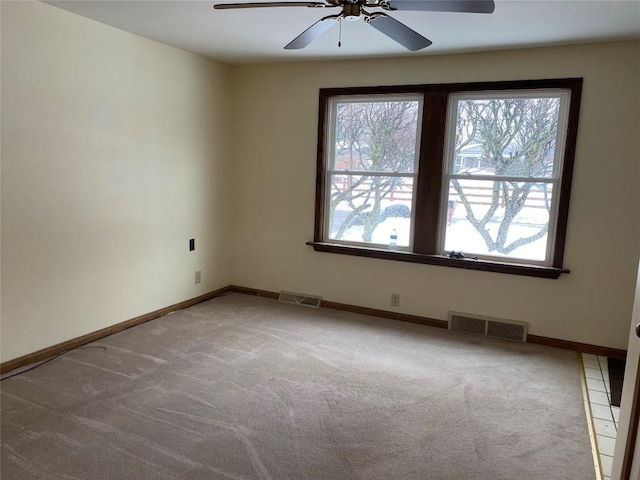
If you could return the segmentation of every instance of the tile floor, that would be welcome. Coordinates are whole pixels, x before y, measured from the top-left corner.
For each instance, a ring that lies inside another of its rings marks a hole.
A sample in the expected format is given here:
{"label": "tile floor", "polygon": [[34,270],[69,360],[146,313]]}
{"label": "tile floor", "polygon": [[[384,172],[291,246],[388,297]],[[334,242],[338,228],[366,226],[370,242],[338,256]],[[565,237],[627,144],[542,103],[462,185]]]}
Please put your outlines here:
{"label": "tile floor", "polygon": [[582,354],[584,368],[588,394],[596,437],[597,447],[599,454],[601,471],[603,480],[609,480],[612,465],[620,408],[610,405],[610,387],[607,363],[606,357],[589,354]]}

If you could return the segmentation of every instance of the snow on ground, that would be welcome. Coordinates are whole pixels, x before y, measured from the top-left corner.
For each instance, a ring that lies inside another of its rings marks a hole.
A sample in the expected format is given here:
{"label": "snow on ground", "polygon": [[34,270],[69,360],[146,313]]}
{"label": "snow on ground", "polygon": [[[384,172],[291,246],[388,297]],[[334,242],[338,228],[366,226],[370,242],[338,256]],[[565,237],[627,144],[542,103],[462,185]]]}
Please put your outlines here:
{"label": "snow on ground", "polygon": [[[489,251],[483,239],[477,231],[458,210],[464,211],[464,209],[456,209],[456,213],[453,218],[452,225],[447,227],[445,242],[445,253],[453,250],[464,252],[466,256],[478,255],[541,261],[545,260],[547,235],[534,242],[520,247],[506,255]],[[395,229],[398,234],[398,244],[400,248],[409,246],[409,241],[411,237],[411,223],[409,218],[390,217],[386,219],[377,226],[372,235],[372,246],[388,247],[391,233]],[[528,237],[538,232],[540,228],[539,223],[541,218],[537,217],[534,223],[528,223],[535,219],[529,218],[520,218],[518,223],[514,222],[510,227],[507,244],[522,237]],[[363,227],[359,225],[347,229],[341,240],[357,242],[363,242]],[[501,217],[495,216],[495,221],[488,224],[488,231],[494,239],[500,225]]]}

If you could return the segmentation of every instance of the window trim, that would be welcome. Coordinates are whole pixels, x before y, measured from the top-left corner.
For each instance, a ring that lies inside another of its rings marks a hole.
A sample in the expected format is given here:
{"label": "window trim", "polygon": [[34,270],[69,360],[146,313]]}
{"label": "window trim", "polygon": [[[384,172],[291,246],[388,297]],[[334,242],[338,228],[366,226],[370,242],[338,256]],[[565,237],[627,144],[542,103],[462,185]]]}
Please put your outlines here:
{"label": "window trim", "polygon": [[[582,85],[583,78],[561,78],[553,79],[391,86],[334,88],[324,88],[319,90],[318,129],[314,240],[306,243],[317,251],[478,270],[556,279],[563,273],[569,273],[563,264],[577,134]],[[447,124],[446,114],[450,95],[463,92],[467,93],[488,91],[535,90],[569,89],[568,116],[558,203],[558,208],[551,266],[493,260],[454,259],[438,254],[443,171],[445,164],[444,154]],[[388,94],[413,94],[424,94],[422,124],[414,217],[423,220],[414,224],[413,251],[389,251],[385,249],[325,242],[325,214],[324,203],[327,189],[326,140],[330,122],[329,102],[333,97],[354,95],[369,96]]]}

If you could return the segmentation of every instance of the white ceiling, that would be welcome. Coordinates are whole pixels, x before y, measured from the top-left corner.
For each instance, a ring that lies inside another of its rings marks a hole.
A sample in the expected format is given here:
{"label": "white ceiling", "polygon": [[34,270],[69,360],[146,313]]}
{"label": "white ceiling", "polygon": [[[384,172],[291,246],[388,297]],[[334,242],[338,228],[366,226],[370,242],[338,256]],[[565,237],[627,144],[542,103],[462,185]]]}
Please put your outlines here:
{"label": "white ceiling", "polygon": [[231,64],[240,64],[276,61],[418,55],[501,49],[507,48],[640,38],[640,0],[497,0],[494,14],[443,13],[439,12],[391,12],[392,16],[433,41],[433,45],[423,50],[412,53],[363,22],[342,22],[342,48],[337,47],[339,30],[337,25],[303,50],[284,50],[283,46],[322,17],[339,12],[339,9],[284,8],[225,10],[213,10],[213,4],[246,1],[242,0],[177,1],[153,0],[66,0],[45,2],[72,12],[154,40]]}

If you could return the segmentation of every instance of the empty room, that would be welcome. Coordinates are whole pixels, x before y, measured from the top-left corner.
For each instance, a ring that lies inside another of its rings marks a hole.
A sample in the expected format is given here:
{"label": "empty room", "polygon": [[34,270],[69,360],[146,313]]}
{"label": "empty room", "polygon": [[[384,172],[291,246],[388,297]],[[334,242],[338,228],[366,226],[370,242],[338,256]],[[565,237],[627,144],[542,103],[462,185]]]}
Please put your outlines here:
{"label": "empty room", "polygon": [[33,1],[0,1],[1,40],[0,471],[1,479],[206,479],[635,480],[640,478],[640,441],[636,441],[640,411],[640,296],[637,277],[640,249],[640,1],[601,0],[325,0],[317,2],[175,1]]}

